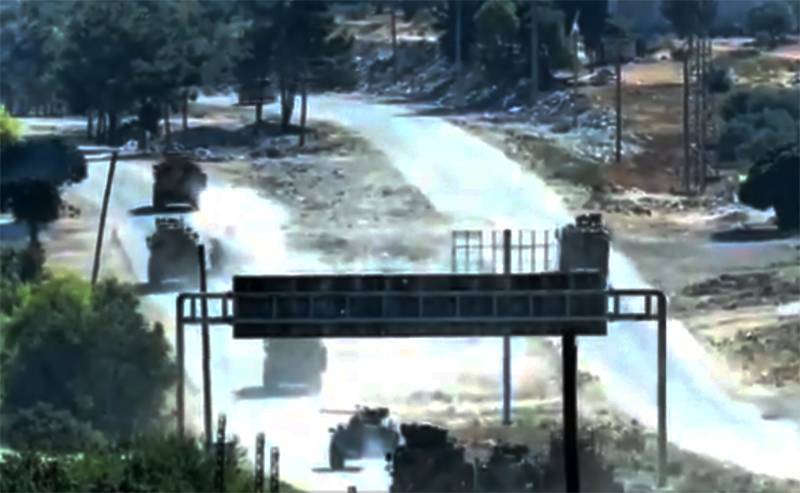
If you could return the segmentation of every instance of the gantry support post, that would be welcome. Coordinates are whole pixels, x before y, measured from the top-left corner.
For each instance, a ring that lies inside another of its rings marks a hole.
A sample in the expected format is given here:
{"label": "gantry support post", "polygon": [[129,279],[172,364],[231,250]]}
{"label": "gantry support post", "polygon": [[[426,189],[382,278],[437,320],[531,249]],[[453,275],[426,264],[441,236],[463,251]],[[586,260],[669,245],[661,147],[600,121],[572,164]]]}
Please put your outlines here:
{"label": "gantry support post", "polygon": [[[510,336],[506,335],[503,338],[503,415],[502,420],[503,424],[507,426],[511,424],[511,352]],[[503,232],[503,264],[504,274],[508,275],[511,274],[511,230],[506,228]]]}
{"label": "gantry support post", "polygon": [[578,454],[577,392],[577,347],[575,335],[563,335],[562,340],[562,389],[563,403],[562,407],[563,419],[563,438],[566,493],[578,493],[580,489]]}

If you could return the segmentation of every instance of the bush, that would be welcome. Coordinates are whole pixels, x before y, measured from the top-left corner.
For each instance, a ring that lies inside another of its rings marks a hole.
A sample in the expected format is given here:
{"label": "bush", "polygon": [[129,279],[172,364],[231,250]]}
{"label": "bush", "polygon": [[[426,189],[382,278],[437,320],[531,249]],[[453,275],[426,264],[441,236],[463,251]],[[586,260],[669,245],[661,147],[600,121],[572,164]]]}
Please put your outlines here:
{"label": "bush", "polygon": [[18,141],[22,135],[22,124],[15,118],[9,114],[3,105],[0,105],[0,146],[7,145]]}
{"label": "bush", "polygon": [[779,38],[788,33],[792,29],[794,22],[794,13],[787,2],[782,0],[771,0],[764,2],[749,9],[747,15],[747,27],[750,34],[754,36],[764,38],[758,41],[772,46],[776,45]]}
{"label": "bush", "polygon": [[[64,492],[105,491],[143,492],[202,492],[215,491],[214,474],[216,460],[214,454],[207,454],[199,440],[189,437],[183,438],[173,435],[137,439],[128,446],[108,447],[74,456],[64,456],[48,457],[41,454],[29,453],[5,455],[0,463],[0,491],[11,493],[18,492],[56,491]],[[253,491],[254,479],[251,466],[245,463],[245,450],[234,442],[225,473],[225,491],[234,492]],[[283,483],[280,491],[295,491]]]}
{"label": "bush", "polygon": [[161,422],[164,393],[174,382],[176,370],[170,356],[170,347],[159,324],[152,331],[138,310],[138,299],[131,289],[114,281],[102,281],[93,290],[88,282],[73,276],[54,276],[32,287],[29,295],[2,328],[4,344],[0,366],[3,376],[0,386],[3,394],[2,412],[12,413],[31,408],[40,403],[49,404],[53,409],[66,411],[78,420],[89,424],[109,437],[129,437],[153,428]]}
{"label": "bush", "polygon": [[718,145],[718,155],[721,160],[752,163],[767,151],[796,140],[800,115],[800,91],[793,89],[776,89],[759,88],[752,90],[736,91],[729,96],[722,105],[721,112],[724,124]]}
{"label": "bush", "polygon": [[797,144],[794,143],[775,148],[761,156],[751,168],[746,179],[740,186],[739,197],[742,203],[763,210],[772,207],[775,211],[780,229],[789,231],[800,229],[800,186],[800,155]]}
{"label": "bush", "polygon": [[103,435],[86,423],[79,421],[67,411],[53,409],[49,404],[41,403],[31,408],[18,411],[5,416],[0,423],[0,434],[5,444],[18,451],[39,451],[49,453],[88,451],[102,446],[105,442]]}

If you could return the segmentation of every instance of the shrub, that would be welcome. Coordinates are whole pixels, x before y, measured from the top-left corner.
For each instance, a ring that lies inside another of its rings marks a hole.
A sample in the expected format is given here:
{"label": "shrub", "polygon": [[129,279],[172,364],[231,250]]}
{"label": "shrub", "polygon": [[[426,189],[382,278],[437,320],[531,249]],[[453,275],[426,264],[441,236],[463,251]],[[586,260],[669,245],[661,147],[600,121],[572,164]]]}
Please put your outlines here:
{"label": "shrub", "polygon": [[53,409],[51,405],[44,403],[39,403],[31,408],[20,410],[5,416],[0,423],[0,428],[4,443],[18,451],[39,451],[51,453],[87,451],[102,446],[104,442],[104,436],[86,423],[79,421],[67,411]]}
{"label": "shrub", "polygon": [[[192,437],[182,438],[175,435],[142,437],[125,446],[108,447],[73,456],[47,456],[37,453],[27,452],[5,455],[0,462],[0,491],[11,493],[47,491],[72,492],[98,491],[151,492],[202,492],[215,491],[214,473],[216,460],[214,454],[207,454],[200,441]],[[228,448],[234,452],[229,455],[225,473],[225,491],[234,492],[253,491],[254,479],[252,467],[245,463],[245,450],[235,442]],[[282,483],[281,491],[297,491]]]}
{"label": "shrub", "polygon": [[761,156],[751,168],[746,179],[740,186],[739,197],[742,203],[763,210],[772,207],[775,211],[778,221],[779,228],[783,230],[796,230],[800,229],[800,178],[800,155],[797,144],[793,143],[773,149]]}
{"label": "shrub", "polygon": [[800,114],[800,91],[793,89],[779,89],[757,88],[753,90],[734,91],[723,103],[721,113],[724,123],[718,146],[718,155],[721,160],[752,163],[766,151],[796,141]]}

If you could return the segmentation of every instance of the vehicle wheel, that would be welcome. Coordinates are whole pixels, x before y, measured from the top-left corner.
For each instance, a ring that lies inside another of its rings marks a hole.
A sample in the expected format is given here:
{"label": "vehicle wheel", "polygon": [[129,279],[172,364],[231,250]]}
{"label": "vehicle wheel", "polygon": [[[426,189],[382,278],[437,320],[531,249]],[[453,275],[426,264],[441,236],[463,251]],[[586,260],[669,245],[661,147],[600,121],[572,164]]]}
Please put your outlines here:
{"label": "vehicle wheel", "polygon": [[335,444],[335,443],[332,439],[329,448],[329,462],[331,470],[340,470],[344,469],[344,456],[339,449]]}
{"label": "vehicle wheel", "polygon": [[151,255],[148,261],[148,283],[154,285],[160,285],[163,280],[163,273],[156,259]]}

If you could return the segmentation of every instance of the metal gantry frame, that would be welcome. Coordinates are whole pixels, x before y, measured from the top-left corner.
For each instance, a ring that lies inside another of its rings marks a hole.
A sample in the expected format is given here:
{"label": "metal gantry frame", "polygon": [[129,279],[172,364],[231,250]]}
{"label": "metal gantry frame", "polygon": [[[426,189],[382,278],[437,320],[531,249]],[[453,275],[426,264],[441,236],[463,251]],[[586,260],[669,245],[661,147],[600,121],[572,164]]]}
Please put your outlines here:
{"label": "metal gantry frame", "polygon": [[[594,324],[620,321],[655,321],[658,325],[657,373],[658,433],[658,481],[660,486],[665,485],[667,456],[666,383],[667,361],[667,298],[662,291],[651,289],[568,289],[528,291],[440,292],[377,294],[351,291],[343,292],[322,291],[249,293],[220,292],[216,293],[180,293],[176,299],[176,347],[179,372],[176,398],[178,432],[184,434],[185,424],[185,325],[209,325],[250,326],[255,329],[245,337],[255,338],[278,337],[460,337],[521,335],[544,336],[561,335],[564,379],[564,428],[567,487],[568,491],[579,491],[577,453],[577,347],[575,337],[581,335],[605,335],[605,328],[599,332]],[[475,296],[492,298],[491,313],[472,316],[460,311],[463,304],[458,301]],[[424,299],[441,300],[455,297],[456,312],[439,316],[425,311]],[[275,308],[280,300],[295,302],[312,307],[306,316],[281,317]],[[410,316],[392,317],[386,311],[395,298],[417,303],[420,310]],[[240,317],[241,302],[250,303],[257,302],[272,307],[270,315]],[[350,309],[370,297],[378,301],[382,311],[369,317]],[[501,308],[506,296],[516,296],[518,307],[527,307],[524,315],[512,316]],[[576,307],[602,296],[606,306],[601,313],[581,313]],[[315,313],[313,307],[330,302],[332,295],[336,296],[344,308],[333,313],[326,311]],[[543,299],[550,296],[564,301],[559,310],[541,309]]]}

